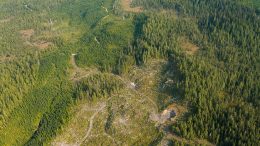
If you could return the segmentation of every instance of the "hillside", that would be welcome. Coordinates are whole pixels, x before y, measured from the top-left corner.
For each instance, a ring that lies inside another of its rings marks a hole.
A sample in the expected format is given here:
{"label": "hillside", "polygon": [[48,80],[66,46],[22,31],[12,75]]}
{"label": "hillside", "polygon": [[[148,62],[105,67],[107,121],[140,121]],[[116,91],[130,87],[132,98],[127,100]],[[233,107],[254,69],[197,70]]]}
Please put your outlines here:
{"label": "hillside", "polygon": [[260,123],[259,109],[260,105],[259,95],[260,87],[260,19],[259,2],[254,0],[247,1],[239,0],[101,0],[0,0],[0,145],[6,146],[13,145],[39,146],[44,145],[60,146],[67,145],[204,145],[259,145]]}

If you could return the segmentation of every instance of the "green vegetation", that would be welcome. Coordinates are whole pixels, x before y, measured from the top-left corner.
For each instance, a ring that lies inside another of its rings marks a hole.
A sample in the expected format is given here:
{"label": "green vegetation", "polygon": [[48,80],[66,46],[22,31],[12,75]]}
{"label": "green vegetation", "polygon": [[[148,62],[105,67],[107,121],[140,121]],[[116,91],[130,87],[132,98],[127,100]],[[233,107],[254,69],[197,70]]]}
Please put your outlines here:
{"label": "green vegetation", "polygon": [[256,0],[239,0],[241,1],[241,5],[242,4],[253,7],[258,8],[259,11],[260,7],[260,1]]}
{"label": "green vegetation", "polygon": [[[142,46],[137,48],[142,49],[141,60],[147,60],[142,58],[154,57],[154,53],[163,55],[168,52],[171,66],[168,71],[177,70],[180,76],[177,81],[179,90],[184,100],[188,101],[192,109],[192,113],[188,116],[186,121],[177,124],[173,126],[173,132],[190,139],[197,138],[205,138],[219,145],[258,145],[259,125],[259,117],[257,112],[259,109],[259,84],[258,80],[259,76],[259,51],[259,36],[256,31],[259,30],[259,17],[252,8],[248,8],[238,5],[231,1],[217,1],[207,1],[209,5],[204,4],[206,1],[197,1],[197,3],[188,1],[175,2],[163,1],[157,3],[143,2],[143,6],[158,8],[164,4],[168,9],[173,10],[177,13],[177,18],[173,18],[171,12],[160,14],[157,16],[150,16],[143,28],[144,34],[141,38]],[[178,44],[178,38],[184,36],[189,40],[200,48],[198,52],[192,56],[181,53],[184,48]],[[174,85],[171,89],[174,90]]]}
{"label": "green vegetation", "polygon": [[[138,12],[132,13],[124,10],[120,0],[10,0],[0,0],[0,145],[59,145],[67,142],[71,144],[92,145],[157,145],[165,143],[177,145],[259,145],[259,131],[260,84],[259,80],[260,52],[260,23],[259,14],[260,2],[255,0],[134,0],[130,7],[138,7]],[[171,107],[178,113],[175,119],[164,122],[159,122],[153,118]]]}
{"label": "green vegetation", "polygon": [[[1,67],[0,72],[1,76],[0,113],[0,141],[1,145],[21,145],[26,143],[29,145],[44,143],[52,138],[64,123],[68,122],[68,109],[73,103],[75,91],[73,86],[69,79],[70,57],[72,52],[77,52],[79,45],[83,46],[80,37],[83,41],[84,36],[106,13],[101,6],[111,7],[113,1],[103,3],[103,1],[88,2],[84,0],[76,1],[69,1],[65,0],[59,1],[38,1],[32,0],[30,1],[2,1],[0,5],[1,9],[1,40],[0,55]],[[50,42],[53,44],[47,48],[38,47],[35,43],[40,41]],[[32,140],[28,141],[31,136]]]}
{"label": "green vegetation", "polygon": [[116,71],[115,67],[120,57],[123,57],[124,53],[122,48],[127,48],[133,38],[133,34],[132,33],[134,29],[131,19],[123,20],[122,18],[114,16],[110,14],[110,15],[105,16],[93,30],[92,33],[88,33],[83,37],[84,41],[80,46],[83,46],[78,50],[77,63],[81,66],[90,66],[92,65],[99,66],[100,69],[106,71]]}

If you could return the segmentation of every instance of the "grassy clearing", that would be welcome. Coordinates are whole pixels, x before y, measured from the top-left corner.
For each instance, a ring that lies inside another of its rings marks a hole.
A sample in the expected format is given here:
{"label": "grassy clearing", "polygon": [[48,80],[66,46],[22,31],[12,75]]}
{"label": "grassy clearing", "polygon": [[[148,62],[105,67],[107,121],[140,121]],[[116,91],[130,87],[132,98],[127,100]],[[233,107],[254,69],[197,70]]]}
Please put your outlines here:
{"label": "grassy clearing", "polygon": [[121,5],[123,10],[127,12],[139,13],[143,11],[143,8],[139,6],[140,7],[133,7],[131,6],[132,0],[121,0]]}
{"label": "grassy clearing", "polygon": [[[123,76],[122,77],[114,75],[114,78],[118,78],[126,86],[119,91],[115,92],[110,96],[105,98],[95,99],[94,101],[84,100],[79,102],[71,111],[74,116],[67,126],[63,128],[62,132],[51,142],[53,145],[68,144],[95,145],[103,144],[106,145],[149,145],[151,142],[156,140],[160,134],[154,123],[150,119],[149,115],[155,112],[158,112],[158,105],[155,103],[158,93],[152,90],[157,86],[158,81],[156,75],[158,75],[160,67],[165,62],[156,60],[146,66],[141,68],[135,67],[130,73]],[[89,130],[91,124],[92,129]],[[87,77],[91,79],[91,76]]]}
{"label": "grassy clearing", "polygon": [[193,55],[198,52],[199,48],[198,46],[192,43],[188,40],[185,38],[181,37],[179,40],[180,45],[182,49],[183,49],[185,53],[189,55]]}

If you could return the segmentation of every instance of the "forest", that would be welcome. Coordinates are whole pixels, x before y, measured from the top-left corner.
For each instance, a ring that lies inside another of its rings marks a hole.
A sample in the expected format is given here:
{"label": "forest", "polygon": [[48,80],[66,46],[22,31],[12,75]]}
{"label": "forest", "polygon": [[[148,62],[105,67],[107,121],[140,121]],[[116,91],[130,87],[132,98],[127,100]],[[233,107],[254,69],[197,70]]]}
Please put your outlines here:
{"label": "forest", "polygon": [[[20,0],[0,0],[0,145],[60,145],[65,144],[88,145],[164,145],[165,141],[169,145],[260,145],[260,117],[259,112],[260,103],[260,2],[256,0],[133,0],[131,4],[126,0]],[[163,123],[151,120],[153,115],[162,113],[172,106],[176,109],[181,109],[174,120]],[[74,139],[70,132],[76,135]]]}
{"label": "forest", "polygon": [[[179,2],[173,1],[161,1],[157,3],[148,1],[139,2],[146,7],[152,7],[156,9],[166,8],[167,9],[174,9],[177,14],[177,18],[173,18],[171,14],[161,14],[150,16],[143,28],[144,31],[137,48],[141,49],[140,54],[140,59],[143,63],[150,57],[155,57],[155,54],[165,56],[165,51],[170,64],[169,70],[177,70],[181,76],[177,79],[183,100],[188,100],[193,111],[187,118],[187,121],[178,123],[178,126],[173,125],[172,130],[181,135],[188,138],[192,138],[197,137],[206,138],[218,145],[258,145],[259,143],[259,107],[259,50],[260,46],[259,39],[259,16],[254,9],[242,6],[232,1],[206,1],[200,0],[198,1],[183,1]],[[185,46],[178,46],[178,40],[181,36],[185,36],[187,40],[193,43],[201,49],[192,58],[179,51],[185,49]]]}

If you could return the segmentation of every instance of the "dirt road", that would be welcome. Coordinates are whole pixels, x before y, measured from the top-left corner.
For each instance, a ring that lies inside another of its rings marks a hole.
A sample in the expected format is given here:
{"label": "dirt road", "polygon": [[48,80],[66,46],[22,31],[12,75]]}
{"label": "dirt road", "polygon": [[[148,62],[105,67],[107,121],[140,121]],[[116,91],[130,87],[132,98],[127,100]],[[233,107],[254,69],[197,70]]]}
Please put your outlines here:
{"label": "dirt road", "polygon": [[85,136],[84,136],[79,144],[80,145],[85,142],[90,134],[93,127],[93,122],[95,118],[99,113],[100,112],[106,107],[106,103],[102,103],[98,110],[90,117],[89,123],[89,127]]}

